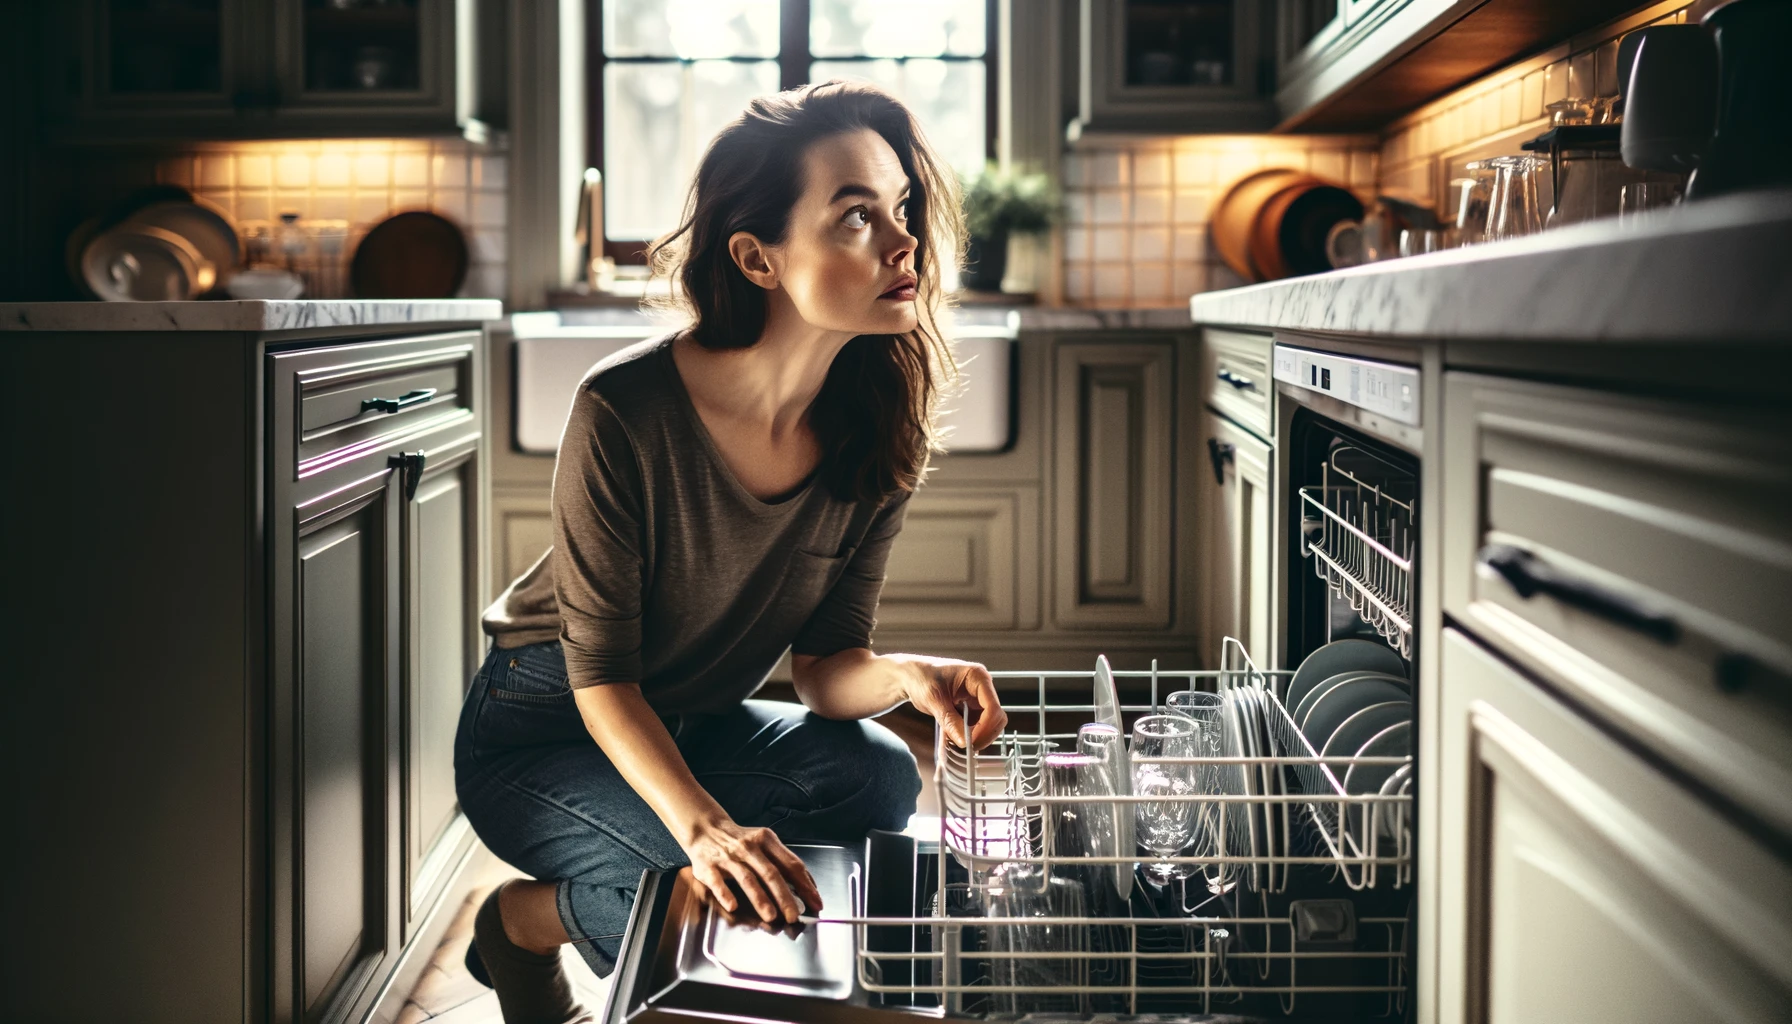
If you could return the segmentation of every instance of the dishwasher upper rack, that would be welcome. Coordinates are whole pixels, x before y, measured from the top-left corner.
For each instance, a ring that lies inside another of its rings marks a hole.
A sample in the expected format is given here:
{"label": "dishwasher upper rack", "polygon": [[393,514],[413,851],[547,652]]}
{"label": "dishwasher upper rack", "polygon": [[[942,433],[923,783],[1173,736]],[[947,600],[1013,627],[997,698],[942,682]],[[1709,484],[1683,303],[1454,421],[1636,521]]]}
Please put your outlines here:
{"label": "dishwasher upper rack", "polygon": [[[1355,455],[1378,462],[1382,461],[1371,453],[1350,445],[1334,449],[1321,464],[1321,485],[1300,488],[1302,553],[1313,560],[1314,572],[1336,593],[1346,598],[1354,611],[1406,659],[1413,657],[1412,630],[1414,599],[1413,558],[1417,542],[1416,500],[1402,500],[1388,481],[1375,483],[1338,464],[1341,456]],[[1403,476],[1391,482],[1411,484]]]}
{"label": "dishwasher upper rack", "polygon": [[[1319,756],[1295,724],[1279,697],[1292,673],[1256,670],[1237,641],[1227,638],[1225,667],[1217,670],[1113,672],[1117,685],[1136,680],[1149,683],[1149,703],[1121,705],[1125,717],[1155,713],[1169,693],[1182,689],[1214,691],[1231,686],[1254,686],[1269,695],[1267,725],[1274,750],[1270,755],[1153,759],[1160,763],[1267,768],[1282,775],[1284,793],[1269,794],[1242,792],[1242,772],[1217,773],[1233,782],[1224,793],[1174,797],[1055,797],[1038,793],[1025,783],[1049,745],[1074,750],[1078,715],[1086,722],[1095,711],[1094,703],[1055,699],[1055,680],[1084,684],[1093,694],[1094,672],[994,672],[998,687],[1022,679],[1035,682],[1037,699],[1033,704],[1005,703],[1011,727],[985,752],[969,752],[937,739],[935,782],[940,808],[940,847],[977,876],[1006,863],[1057,864],[1128,864],[1169,863],[1199,867],[1231,865],[1248,888],[1281,891],[1293,865],[1331,865],[1353,890],[1372,888],[1386,880],[1396,887],[1410,885],[1413,867],[1412,792],[1348,794],[1341,783],[1351,764],[1397,768],[1412,761],[1410,757]],[[1051,853],[1040,841],[1046,808],[1064,803],[1109,802],[1130,812],[1134,803],[1199,803],[1225,845],[1208,855],[1165,857],[1135,851],[1115,857],[1072,857]],[[1251,805],[1280,819],[1287,842],[1277,850],[1241,849],[1234,827]],[[1052,732],[1053,720],[1076,723]]]}

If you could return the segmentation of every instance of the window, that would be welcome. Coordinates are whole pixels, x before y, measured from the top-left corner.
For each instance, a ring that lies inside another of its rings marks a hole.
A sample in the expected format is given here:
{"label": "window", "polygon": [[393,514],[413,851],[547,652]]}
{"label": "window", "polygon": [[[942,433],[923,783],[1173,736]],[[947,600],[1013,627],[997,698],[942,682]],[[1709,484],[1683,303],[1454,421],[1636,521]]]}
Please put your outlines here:
{"label": "window", "polygon": [[590,0],[598,45],[592,64],[594,122],[590,158],[605,174],[605,251],[620,262],[640,262],[646,242],[676,226],[692,172],[710,138],[754,97],[815,80],[856,77],[876,83],[907,102],[940,155],[963,174],[975,174],[993,151],[993,56],[989,51],[993,17],[993,0]]}

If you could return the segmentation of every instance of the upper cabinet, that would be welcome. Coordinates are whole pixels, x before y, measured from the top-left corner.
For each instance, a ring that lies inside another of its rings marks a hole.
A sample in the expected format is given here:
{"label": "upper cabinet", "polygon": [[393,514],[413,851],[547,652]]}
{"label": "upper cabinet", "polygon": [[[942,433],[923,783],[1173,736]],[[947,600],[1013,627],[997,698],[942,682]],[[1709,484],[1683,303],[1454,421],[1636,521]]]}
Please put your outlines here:
{"label": "upper cabinet", "polygon": [[180,138],[326,137],[461,132],[477,138],[496,112],[492,89],[480,90],[481,67],[492,78],[504,44],[501,18],[469,0],[110,0],[60,5],[48,22],[51,54],[45,128],[61,142]]}
{"label": "upper cabinet", "polygon": [[1275,111],[1270,98],[1269,52],[1263,45],[1265,21],[1255,0],[1082,0],[1080,12],[1079,115],[1071,127],[1072,138],[1089,131],[1243,132],[1265,130],[1274,123]]}
{"label": "upper cabinet", "polygon": [[1375,131],[1401,115],[1505,65],[1635,9],[1635,0],[1348,0],[1275,0],[1275,101],[1280,129],[1304,131]]}

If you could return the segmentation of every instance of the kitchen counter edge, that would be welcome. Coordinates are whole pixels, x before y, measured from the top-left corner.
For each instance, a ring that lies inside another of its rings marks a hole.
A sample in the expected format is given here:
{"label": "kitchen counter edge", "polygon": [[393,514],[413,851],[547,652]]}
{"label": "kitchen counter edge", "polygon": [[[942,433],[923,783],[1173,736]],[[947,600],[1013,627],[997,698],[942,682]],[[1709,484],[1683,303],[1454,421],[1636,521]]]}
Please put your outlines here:
{"label": "kitchen counter edge", "polygon": [[502,303],[497,299],[407,300],[253,300],[142,302],[56,302],[0,303],[0,331],[44,332],[80,332],[231,331],[270,332],[416,324],[479,323],[499,320],[503,315]]}
{"label": "kitchen counter edge", "polygon": [[1748,343],[1792,342],[1792,191],[1715,198],[1647,215],[1642,223],[1592,222],[1524,238],[1377,263],[1316,275],[1194,295],[1188,304],[1193,321],[1201,325],[1435,339],[1641,343],[1729,342]]}

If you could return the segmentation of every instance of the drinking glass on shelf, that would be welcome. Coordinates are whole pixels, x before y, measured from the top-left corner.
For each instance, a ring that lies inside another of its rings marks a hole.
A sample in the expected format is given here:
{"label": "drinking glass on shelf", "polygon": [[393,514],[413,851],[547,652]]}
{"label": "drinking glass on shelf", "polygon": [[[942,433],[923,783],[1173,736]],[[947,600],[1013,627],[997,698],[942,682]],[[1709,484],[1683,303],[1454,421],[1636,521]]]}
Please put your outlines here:
{"label": "drinking glass on shelf", "polygon": [[1490,161],[1472,161],[1465,166],[1465,176],[1452,180],[1451,185],[1458,190],[1455,228],[1460,246],[1474,244],[1485,240],[1494,174],[1494,169]]}
{"label": "drinking glass on shelf", "polygon": [[[1195,840],[1199,802],[1191,798],[1199,794],[1196,763],[1140,763],[1140,759],[1165,758],[1193,758],[1199,756],[1199,728],[1193,719],[1177,714],[1148,715],[1135,722],[1131,747],[1134,760],[1134,792],[1136,796],[1182,798],[1137,803],[1135,815],[1138,843],[1160,857],[1173,857]],[[1150,873],[1161,883],[1193,873],[1168,861],[1151,864]]]}
{"label": "drinking glass on shelf", "polygon": [[1405,229],[1400,232],[1399,243],[1399,255],[1403,258],[1437,251],[1443,247],[1443,232],[1435,229]]}
{"label": "drinking glass on shelf", "polygon": [[1620,191],[1619,220],[1624,220],[1650,210],[1663,208],[1673,205],[1679,198],[1678,186],[1665,182],[1642,182],[1623,185]]}
{"label": "drinking glass on shelf", "polygon": [[1498,157],[1489,162],[1494,170],[1494,185],[1489,209],[1486,236],[1489,240],[1500,240],[1534,234],[1541,230],[1541,219],[1536,190],[1537,159],[1527,156]]}

